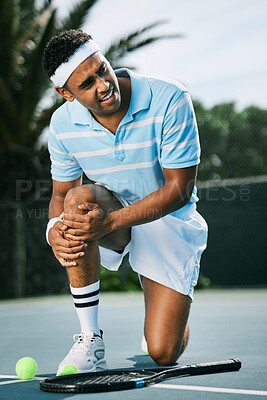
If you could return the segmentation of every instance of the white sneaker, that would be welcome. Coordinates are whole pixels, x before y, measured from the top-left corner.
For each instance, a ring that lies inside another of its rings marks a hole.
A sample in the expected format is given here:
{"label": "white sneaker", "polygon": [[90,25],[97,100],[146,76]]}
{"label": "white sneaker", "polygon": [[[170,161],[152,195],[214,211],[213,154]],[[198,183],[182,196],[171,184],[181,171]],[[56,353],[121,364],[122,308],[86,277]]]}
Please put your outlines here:
{"label": "white sneaker", "polygon": [[75,343],[68,354],[62,361],[59,365],[57,372],[57,375],[63,375],[77,373],[102,371],[107,369],[107,366],[105,358],[105,349],[104,342],[102,336],[103,332],[101,330],[101,337],[92,332],[87,333],[75,334],[73,337]]}
{"label": "white sneaker", "polygon": [[144,335],[142,338],[141,344],[141,348],[144,353],[148,355],[149,354],[147,344],[145,337]]}

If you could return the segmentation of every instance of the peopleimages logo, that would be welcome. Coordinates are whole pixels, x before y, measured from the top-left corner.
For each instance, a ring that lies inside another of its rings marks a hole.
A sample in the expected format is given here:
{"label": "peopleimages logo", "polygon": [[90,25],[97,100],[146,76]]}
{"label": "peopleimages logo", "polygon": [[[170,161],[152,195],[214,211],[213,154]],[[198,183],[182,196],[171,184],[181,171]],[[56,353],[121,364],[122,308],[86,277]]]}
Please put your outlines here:
{"label": "peopleimages logo", "polygon": [[49,193],[51,189],[52,185],[50,180],[37,180],[33,181],[29,180],[16,180],[16,201],[23,201],[24,198],[26,194],[28,194],[32,193],[32,197],[31,200],[34,201],[40,201],[38,200],[49,201],[50,197]]}
{"label": "peopleimages logo", "polygon": [[198,183],[198,197],[200,200],[204,200],[208,202],[221,202],[219,201],[228,202],[241,201],[248,202],[251,198],[251,184],[249,180],[245,179],[235,180],[209,181]]}
{"label": "peopleimages logo", "polygon": [[[52,185],[50,180],[16,180],[16,202],[14,203],[16,207],[16,218],[39,219],[48,219],[49,210],[48,205],[51,197]],[[213,203],[218,202],[247,202],[251,200],[252,184],[261,182],[260,177],[254,182],[255,178],[252,180],[248,178],[219,180],[201,182],[197,182],[197,196],[200,201],[211,202]],[[111,190],[110,187],[114,190],[114,194],[120,194],[129,204],[137,202],[151,192],[152,183],[147,180],[137,180],[131,183],[134,193],[129,193],[128,188],[129,185],[127,181],[116,182],[116,191],[112,186],[112,181],[107,189]],[[189,181],[185,187],[180,186],[178,182],[172,185],[172,188],[167,193],[163,190],[158,192],[158,199],[168,201],[170,196],[177,195],[181,201],[190,197],[194,186],[195,181]],[[151,210],[150,218],[161,218],[161,212],[159,211]],[[44,202],[46,207],[40,208],[40,202]],[[103,200],[106,195],[106,191],[103,191]],[[98,185],[102,185],[100,181]],[[162,182],[162,187],[165,185]]]}
{"label": "peopleimages logo", "polygon": [[47,208],[26,208],[20,207],[19,209],[18,207],[16,214],[16,218],[20,218],[22,219],[24,218],[28,220],[31,219],[35,219],[39,220],[44,219],[49,219],[49,209]]}

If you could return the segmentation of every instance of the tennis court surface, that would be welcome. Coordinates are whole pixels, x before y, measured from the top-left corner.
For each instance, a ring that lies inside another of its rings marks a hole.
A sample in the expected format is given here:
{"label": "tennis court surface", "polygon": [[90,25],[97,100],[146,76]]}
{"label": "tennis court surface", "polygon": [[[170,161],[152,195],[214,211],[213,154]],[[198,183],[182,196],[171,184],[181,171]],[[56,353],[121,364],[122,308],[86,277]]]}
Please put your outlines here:
{"label": "tennis court surface", "polygon": [[[251,289],[225,290],[212,289],[205,291],[197,290],[190,317],[191,337],[188,347],[179,360],[179,365],[192,364],[202,362],[225,360],[231,358],[240,358],[242,362],[241,371],[209,375],[182,377],[172,379],[148,388],[118,392],[83,394],[66,394],[46,393],[39,390],[39,379],[54,375],[58,364],[73,344],[72,335],[79,332],[78,321],[72,302],[71,296],[60,296],[0,302],[0,361],[0,400],[54,399],[129,399],[184,399],[194,399],[217,400],[267,398],[267,289]],[[104,331],[107,361],[110,369],[119,368],[152,368],[156,366],[149,356],[142,354],[140,346],[143,329],[144,308],[142,293],[125,293],[121,294],[102,294],[100,298],[100,326]],[[39,369],[35,379],[28,381],[22,381],[15,377],[15,365],[17,360],[24,356],[31,356],[37,361]]]}

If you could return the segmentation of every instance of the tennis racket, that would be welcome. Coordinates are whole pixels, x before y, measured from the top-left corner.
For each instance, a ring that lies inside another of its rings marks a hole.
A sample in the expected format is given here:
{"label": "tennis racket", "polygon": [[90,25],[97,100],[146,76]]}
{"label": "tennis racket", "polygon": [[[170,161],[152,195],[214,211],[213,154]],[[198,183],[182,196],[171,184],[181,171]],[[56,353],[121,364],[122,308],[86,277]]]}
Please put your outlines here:
{"label": "tennis racket", "polygon": [[135,370],[109,370],[101,372],[85,373],[76,374],[47,378],[40,382],[40,389],[47,392],[70,393],[80,393],[101,392],[116,391],[120,390],[140,388],[158,383],[166,379],[179,376],[207,374],[230,371],[238,371],[241,367],[241,361],[238,359],[230,359],[230,360],[197,364],[173,367],[168,369],[164,368]]}

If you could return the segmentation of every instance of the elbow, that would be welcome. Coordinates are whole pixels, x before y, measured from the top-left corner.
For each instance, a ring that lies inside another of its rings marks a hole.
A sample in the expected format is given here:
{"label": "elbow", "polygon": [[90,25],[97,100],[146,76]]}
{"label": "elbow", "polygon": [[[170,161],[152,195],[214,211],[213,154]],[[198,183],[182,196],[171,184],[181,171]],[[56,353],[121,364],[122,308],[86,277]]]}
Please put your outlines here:
{"label": "elbow", "polygon": [[173,211],[176,211],[182,208],[188,204],[191,200],[193,192],[194,186],[195,185],[188,185],[188,187],[184,188],[186,189],[181,191],[176,192],[175,199],[173,203],[174,208]]}

